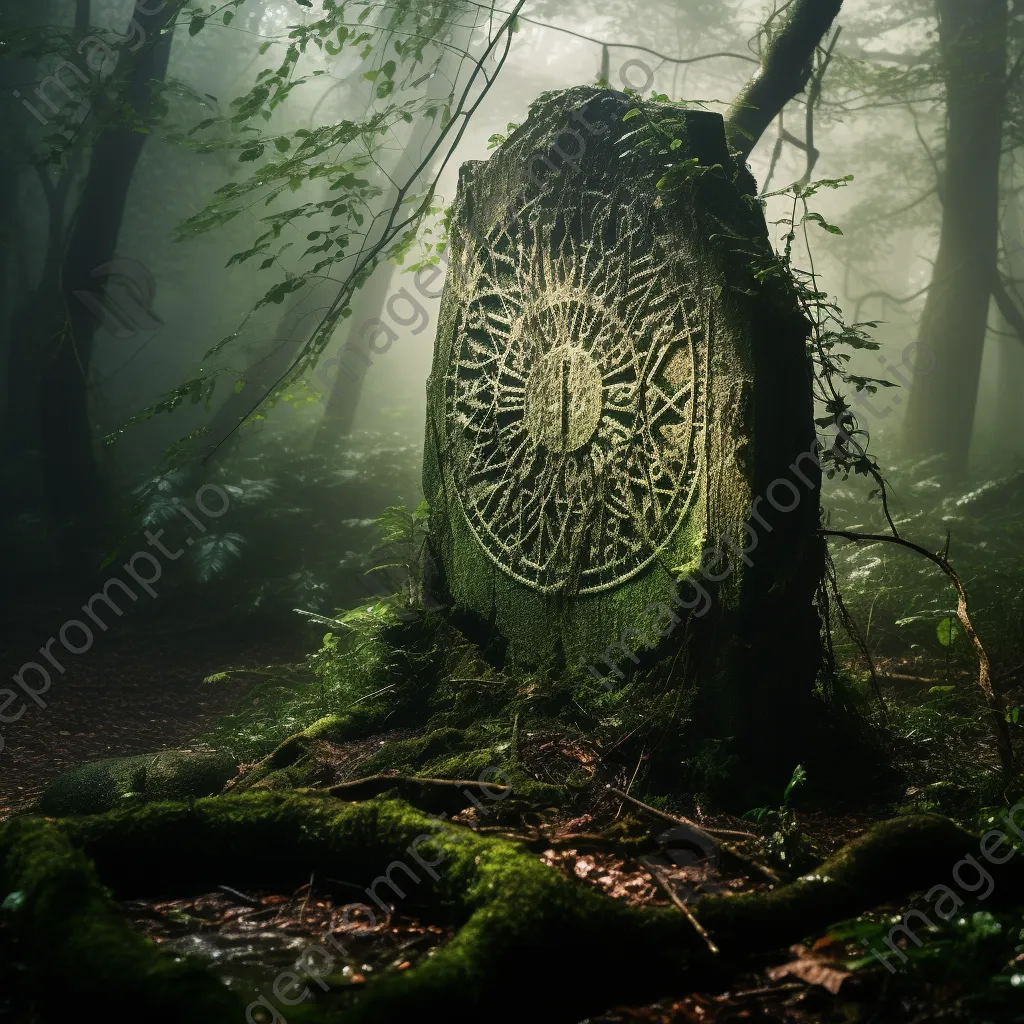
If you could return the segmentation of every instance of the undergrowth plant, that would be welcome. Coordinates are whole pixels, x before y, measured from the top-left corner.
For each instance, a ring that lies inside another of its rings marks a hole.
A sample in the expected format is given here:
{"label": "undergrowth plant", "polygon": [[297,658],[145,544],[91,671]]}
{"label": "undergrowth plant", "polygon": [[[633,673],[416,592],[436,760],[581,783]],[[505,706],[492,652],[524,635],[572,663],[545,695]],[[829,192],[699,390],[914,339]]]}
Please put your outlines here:
{"label": "undergrowth plant", "polygon": [[373,570],[376,521],[382,508],[417,501],[422,447],[399,434],[365,431],[312,446],[302,430],[264,430],[207,474],[191,464],[146,479],[136,487],[125,534],[131,541],[145,530],[166,529],[171,540],[179,533],[195,532],[182,517],[181,506],[189,507],[202,482],[213,482],[229,495],[230,506],[186,552],[175,573],[167,572],[165,585],[201,604],[217,605],[221,612],[243,617],[258,614],[291,615],[296,608],[324,615],[396,589],[395,580]]}

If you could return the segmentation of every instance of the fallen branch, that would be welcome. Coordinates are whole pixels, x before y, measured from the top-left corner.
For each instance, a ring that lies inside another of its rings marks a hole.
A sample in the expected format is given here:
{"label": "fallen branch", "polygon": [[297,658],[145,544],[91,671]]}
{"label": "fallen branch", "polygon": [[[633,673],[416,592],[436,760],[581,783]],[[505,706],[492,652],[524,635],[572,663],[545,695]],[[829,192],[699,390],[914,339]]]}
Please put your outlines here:
{"label": "fallen branch", "polygon": [[711,953],[716,955],[720,953],[719,948],[713,941],[706,930],[700,923],[690,908],[679,898],[662,868],[653,862],[641,857],[640,862],[660,887],[683,914],[697,933],[705,943]]}
{"label": "fallen branch", "polygon": [[695,835],[706,843],[714,846],[733,859],[748,868],[752,869],[774,885],[782,884],[782,879],[773,870],[749,857],[720,837],[724,834],[738,834],[729,830],[707,829],[684,817],[670,814],[653,807],[611,786],[607,786],[608,791],[620,798],[628,801],[644,811],[669,823],[686,827],[693,831]]}

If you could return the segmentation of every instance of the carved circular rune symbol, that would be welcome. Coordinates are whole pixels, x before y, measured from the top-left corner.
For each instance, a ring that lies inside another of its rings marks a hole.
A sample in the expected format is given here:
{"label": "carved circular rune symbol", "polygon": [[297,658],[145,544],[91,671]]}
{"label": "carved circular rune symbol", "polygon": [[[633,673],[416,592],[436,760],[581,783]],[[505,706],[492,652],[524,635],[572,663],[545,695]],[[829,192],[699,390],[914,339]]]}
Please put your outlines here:
{"label": "carved circular rune symbol", "polygon": [[598,366],[585,349],[560,343],[541,356],[530,373],[525,393],[525,427],[533,439],[553,452],[566,453],[578,449],[590,439],[599,425],[602,409],[602,378]]}
{"label": "carved circular rune symbol", "polygon": [[448,479],[472,530],[491,559],[512,577],[540,591],[595,592],[613,587],[643,570],[669,543],[690,508],[700,457],[704,424],[706,347],[704,318],[691,281],[661,251],[652,225],[629,207],[594,194],[569,213],[550,212],[498,226],[483,245],[465,250],[458,275],[459,313],[445,384]]}

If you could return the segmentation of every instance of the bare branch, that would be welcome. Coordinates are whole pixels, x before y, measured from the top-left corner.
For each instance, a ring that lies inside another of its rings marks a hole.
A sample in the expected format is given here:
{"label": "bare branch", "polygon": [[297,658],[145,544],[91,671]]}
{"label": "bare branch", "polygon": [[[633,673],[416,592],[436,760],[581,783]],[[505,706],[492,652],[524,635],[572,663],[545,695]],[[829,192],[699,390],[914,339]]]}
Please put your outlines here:
{"label": "bare branch", "polygon": [[[679,65],[686,65],[710,59],[721,58],[736,59],[751,63],[758,63],[757,59],[748,54],[726,51],[720,51],[689,58],[670,57],[655,50],[633,43],[610,42],[583,34],[560,26],[528,17],[519,15],[516,20],[545,28],[607,48],[624,48],[648,54],[668,63]],[[489,10],[493,9],[488,5],[471,4]],[[502,10],[495,13],[507,13]]]}
{"label": "bare branch", "polygon": [[1013,329],[1018,339],[1024,342],[1024,314],[1010,295],[1001,276],[997,273],[993,283],[992,294],[1000,313],[1006,321]]}
{"label": "bare branch", "polygon": [[814,168],[820,155],[819,151],[814,144],[814,110],[821,97],[823,79],[831,62],[835,47],[842,30],[840,25],[835,31],[828,47],[813,78],[808,94],[806,109],[805,141],[804,148],[806,152],[806,166],[804,175],[801,180],[801,184],[809,184]]}
{"label": "bare branch", "polygon": [[878,61],[902,65],[908,68],[927,64],[934,60],[934,55],[929,53],[921,54],[908,54],[885,51],[871,51],[860,48],[845,50],[846,56],[865,61]]}

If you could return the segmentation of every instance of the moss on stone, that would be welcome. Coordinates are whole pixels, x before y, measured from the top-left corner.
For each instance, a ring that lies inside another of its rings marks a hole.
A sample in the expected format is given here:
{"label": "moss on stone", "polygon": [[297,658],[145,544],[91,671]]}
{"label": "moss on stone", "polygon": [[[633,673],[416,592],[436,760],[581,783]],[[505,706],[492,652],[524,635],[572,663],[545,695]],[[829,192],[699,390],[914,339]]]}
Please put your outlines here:
{"label": "moss on stone", "polygon": [[158,753],[102,760],[83,765],[59,776],[42,794],[37,805],[41,813],[52,816],[96,814],[127,804],[159,800],[180,800],[192,797],[205,797],[218,793],[237,770],[237,764],[227,753],[199,751],[165,751]]}

